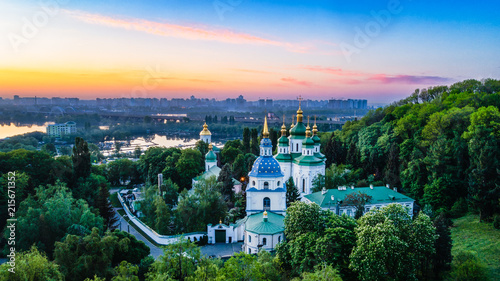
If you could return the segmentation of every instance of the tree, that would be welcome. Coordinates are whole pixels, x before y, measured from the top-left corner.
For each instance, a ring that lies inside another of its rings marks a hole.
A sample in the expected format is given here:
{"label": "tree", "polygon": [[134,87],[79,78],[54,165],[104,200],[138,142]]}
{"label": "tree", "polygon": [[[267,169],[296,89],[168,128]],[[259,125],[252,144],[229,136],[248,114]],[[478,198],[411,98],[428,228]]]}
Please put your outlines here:
{"label": "tree", "polygon": [[73,164],[74,174],[76,180],[81,177],[85,178],[90,175],[91,165],[90,158],[90,154],[87,142],[79,137],[75,137],[75,144],[73,148],[72,160]]}
{"label": "tree", "polygon": [[412,221],[407,209],[398,204],[394,203],[373,212],[369,212],[359,219],[359,225],[356,229],[357,242],[350,256],[350,267],[353,271],[357,272],[361,280],[385,280],[389,278],[393,280],[417,280],[417,270],[421,269],[427,258],[434,254],[435,230],[428,216],[420,213],[416,220]]}
{"label": "tree", "polygon": [[209,144],[202,140],[198,140],[200,141],[196,142],[195,148],[200,152],[204,159],[205,156],[208,152],[209,148]]}
{"label": "tree", "polygon": [[191,180],[196,176],[203,170],[203,166],[202,155],[198,150],[194,149],[183,149],[181,155],[179,159],[175,165],[175,167],[180,178],[178,183],[181,189],[189,189],[191,185]]}
{"label": "tree", "polygon": [[451,252],[452,248],[452,242],[451,233],[449,227],[448,220],[445,215],[442,213],[434,220],[433,224],[436,229],[436,233],[438,237],[435,242],[435,247],[436,251],[433,257],[433,267],[436,274],[444,270],[448,270],[450,268],[450,264],[452,260],[452,256]]}
{"label": "tree", "polygon": [[162,194],[166,204],[171,208],[172,208],[177,205],[178,201],[179,191],[179,186],[173,182],[170,178],[168,178],[161,187]]}
{"label": "tree", "polygon": [[348,267],[349,263],[349,255],[355,245],[356,237],[354,230],[356,226],[355,220],[347,216],[338,216],[329,210],[325,211],[320,208],[317,204],[309,204],[302,202],[294,202],[287,210],[287,215],[285,218],[285,233],[287,240],[277,246],[277,255],[283,263],[285,269],[290,270],[293,275],[299,275],[305,272],[313,272],[318,265],[331,265],[340,270],[342,275],[348,279],[353,277],[351,272]]}
{"label": "tree", "polygon": [[117,228],[118,217],[116,215],[114,208],[109,200],[110,194],[107,186],[103,184],[99,188],[98,197],[97,197],[95,206],[99,211],[100,216],[104,218],[104,224],[106,229],[113,230]]}
{"label": "tree", "polygon": [[41,250],[45,251],[50,257],[53,251],[55,241],[58,241],[65,236],[69,228],[74,225],[78,225],[85,229],[89,230],[95,227],[101,232],[103,229],[103,219],[91,211],[87,203],[83,200],[75,200],[68,189],[64,184],[58,182],[54,185],[40,186],[36,191],[35,196],[31,195],[21,203],[17,214],[18,220],[17,225],[16,248],[20,250],[27,250],[34,244]]}
{"label": "tree", "polygon": [[154,202],[155,214],[155,222],[154,227],[156,231],[160,234],[165,235],[171,234],[172,233],[172,229],[170,228],[172,215],[172,212],[169,206],[165,203],[164,199],[158,196],[159,197],[156,197]]}
{"label": "tree", "polygon": [[147,256],[149,255],[149,249],[142,241],[138,241],[135,237],[127,233],[119,231],[108,232],[101,237],[97,228],[93,228],[91,233],[83,237],[72,235],[68,235],[60,242],[55,243],[54,259],[56,263],[60,265],[60,269],[65,275],[67,280],[81,280],[95,276],[111,278],[113,275],[113,268],[125,260],[138,263]]}
{"label": "tree", "polygon": [[226,202],[230,202],[234,196],[234,186],[231,168],[231,165],[227,162],[222,168],[217,180],[217,181],[221,183],[221,193],[223,197]]}
{"label": "tree", "polygon": [[107,186],[109,185],[107,181],[103,176],[92,174],[85,178],[81,178],[77,181],[76,185],[73,189],[74,199],[84,199],[91,206],[95,206],[99,191],[100,186]]}
{"label": "tree", "polygon": [[256,128],[252,128],[251,131],[251,153],[255,155],[259,155],[259,145],[258,136],[258,132]]}
{"label": "tree", "polygon": [[292,177],[290,177],[286,183],[286,204],[287,208],[290,207],[293,202],[299,201],[300,197],[300,194],[296,186],[295,185]]}
{"label": "tree", "polygon": [[32,246],[29,251],[17,253],[16,255],[15,268],[13,272],[10,271],[11,267],[9,262],[0,265],[0,281],[13,281],[36,280],[64,281],[64,277],[59,270],[58,265],[48,260],[46,256],[42,253],[34,246]]}
{"label": "tree", "polygon": [[115,276],[110,280],[113,281],[139,281],[139,279],[137,276],[138,270],[138,266],[132,264],[126,261],[122,261],[119,266],[115,267],[116,276]]}
{"label": "tree", "polygon": [[193,243],[189,241],[184,237],[180,237],[178,242],[167,245],[163,248],[163,255],[158,258],[152,265],[150,271],[147,275],[147,280],[167,280],[167,278],[178,280],[184,280],[189,276],[193,275],[196,269],[196,264],[201,260],[201,253],[200,248]]}
{"label": "tree", "polygon": [[474,206],[479,210],[480,216],[480,221],[484,221],[493,217],[493,215],[499,211],[498,203],[500,196],[500,169],[497,168],[500,166],[500,113],[499,109],[493,106],[479,108],[476,112],[471,115],[471,125],[468,127],[468,131],[464,133],[464,137],[469,141],[469,153],[471,161],[471,172],[469,178],[469,197]]}
{"label": "tree", "polygon": [[47,143],[42,146],[41,150],[48,153],[49,155],[53,156],[57,154],[57,151],[55,145],[52,143]]}
{"label": "tree", "polygon": [[357,219],[361,217],[364,213],[365,205],[371,201],[372,200],[372,196],[366,194],[359,191],[357,192],[352,192],[346,195],[342,203],[342,206],[354,206],[355,210],[355,219]]}
{"label": "tree", "polygon": [[250,140],[251,136],[250,129],[247,127],[246,126],[243,130],[243,146],[245,154],[250,152]]}
{"label": "tree", "polygon": [[318,266],[314,272],[313,273],[305,272],[302,275],[302,280],[305,281],[342,281],[342,279],[338,273],[338,271],[331,266],[323,265],[322,266]]}
{"label": "tree", "polygon": [[138,159],[139,159],[142,153],[142,151],[140,147],[138,145],[134,150],[134,157]]}
{"label": "tree", "polygon": [[239,154],[234,161],[232,165],[233,176],[238,179],[239,179],[242,177],[246,177],[248,173],[248,171],[245,159],[245,155],[241,154]]}
{"label": "tree", "polygon": [[208,223],[215,224],[226,217],[227,213],[227,205],[220,192],[220,185],[216,180],[215,176],[205,180],[200,180],[194,187],[194,193],[190,194],[186,191],[181,192],[179,202],[176,211],[176,218],[178,221],[178,232],[184,232],[201,231],[205,229]]}

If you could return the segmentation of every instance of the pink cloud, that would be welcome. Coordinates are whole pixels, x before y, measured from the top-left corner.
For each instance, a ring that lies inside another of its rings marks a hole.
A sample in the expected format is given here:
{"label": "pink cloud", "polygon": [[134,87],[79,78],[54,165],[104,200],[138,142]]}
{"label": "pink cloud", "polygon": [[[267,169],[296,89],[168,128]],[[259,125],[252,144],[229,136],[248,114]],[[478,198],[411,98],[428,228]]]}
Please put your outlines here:
{"label": "pink cloud", "polygon": [[289,77],[287,78],[281,78],[281,82],[282,81],[298,85],[305,86],[309,87],[312,86],[312,83],[307,81],[301,81],[294,78]]}
{"label": "pink cloud", "polygon": [[426,84],[445,83],[450,82],[453,80],[447,77],[433,76],[425,76],[403,75],[393,75],[381,74],[372,75],[368,80],[376,81],[385,84],[397,83],[408,84]]}
{"label": "pink cloud", "polygon": [[301,66],[300,69],[328,74],[333,76],[350,77],[352,78],[342,78],[333,80],[333,81],[347,84],[359,84],[363,82],[379,82],[385,84],[431,84],[452,82],[454,79],[438,76],[420,76],[400,74],[398,75],[393,75],[381,73],[382,74],[375,74],[358,71],[347,71],[340,68],[316,66]]}
{"label": "pink cloud", "polygon": [[74,11],[64,10],[64,12],[74,18],[88,23],[108,26],[143,32],[159,36],[182,38],[192,40],[205,40],[216,41],[234,44],[245,44],[268,45],[286,48],[288,51],[301,53],[308,52],[309,47],[296,45],[291,43],[272,40],[245,33],[237,32],[227,29],[219,29],[202,25],[192,26],[172,24],[132,18],[128,19],[124,19],[120,18],[88,13],[80,11]]}

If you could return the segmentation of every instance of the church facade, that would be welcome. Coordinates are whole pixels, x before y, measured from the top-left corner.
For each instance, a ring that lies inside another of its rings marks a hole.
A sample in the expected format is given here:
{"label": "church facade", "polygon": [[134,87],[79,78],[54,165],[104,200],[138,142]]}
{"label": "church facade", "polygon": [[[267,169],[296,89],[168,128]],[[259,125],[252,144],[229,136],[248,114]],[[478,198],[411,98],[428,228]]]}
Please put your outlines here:
{"label": "church facade", "polygon": [[286,210],[286,188],[284,180],[284,175],[278,162],[272,155],[272,144],[270,140],[266,116],[264,124],[263,135],[260,145],[260,155],[255,161],[249,174],[249,184],[246,190],[246,217],[237,221],[233,224],[226,225],[221,222],[216,225],[207,225],[207,234],[209,239],[209,243],[229,243],[243,241],[243,251],[250,254],[257,253],[260,249],[264,249],[268,251],[274,251],[275,246],[284,239],[284,217]]}
{"label": "church facade", "polygon": [[319,175],[325,175],[325,165],[326,157],[320,151],[320,139],[317,134],[318,132],[316,124],[314,124],[312,132],[308,121],[307,128],[303,121],[303,112],[299,106],[297,113],[297,123],[293,124],[289,132],[289,137],[286,136],[286,127],[284,122],[281,129],[281,136],[278,141],[277,153],[274,157],[279,163],[283,173],[285,182],[292,178],[302,197],[312,192],[312,188],[313,180]]}

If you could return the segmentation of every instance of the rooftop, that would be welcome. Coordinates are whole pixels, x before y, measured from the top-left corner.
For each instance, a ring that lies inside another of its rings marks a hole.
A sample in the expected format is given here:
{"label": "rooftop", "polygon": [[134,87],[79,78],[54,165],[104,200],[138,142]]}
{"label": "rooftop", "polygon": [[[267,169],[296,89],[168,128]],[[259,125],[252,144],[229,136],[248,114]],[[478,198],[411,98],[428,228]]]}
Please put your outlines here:
{"label": "rooftop", "polygon": [[[372,197],[372,200],[367,204],[383,204],[399,202],[404,202],[413,201],[415,200],[398,192],[384,186],[376,186],[372,189],[369,187],[358,187],[353,189],[350,187],[341,190],[337,189],[328,189],[323,195],[323,191],[317,192],[303,196],[308,200],[317,204],[323,208],[330,208],[334,206],[334,204],[341,203],[348,194],[355,192],[361,192],[366,194]],[[333,201],[331,200],[333,195]]]}

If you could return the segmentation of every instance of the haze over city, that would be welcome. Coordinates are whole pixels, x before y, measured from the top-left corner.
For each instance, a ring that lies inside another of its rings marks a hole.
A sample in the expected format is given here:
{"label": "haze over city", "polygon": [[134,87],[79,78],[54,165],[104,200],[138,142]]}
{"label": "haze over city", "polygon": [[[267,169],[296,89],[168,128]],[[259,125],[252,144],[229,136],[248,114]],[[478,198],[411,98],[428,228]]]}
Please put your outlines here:
{"label": "haze over city", "polygon": [[386,103],[406,97],[415,89],[438,85],[447,85],[466,79],[498,78],[500,71],[498,54],[500,43],[498,3],[489,1],[456,1],[449,3],[430,1],[209,1],[23,1],[0,2],[1,19],[0,33],[4,35],[0,41],[0,96],[5,98],[37,96],[42,97],[77,97],[81,99],[108,98],[187,98],[191,96],[222,99],[244,95],[249,101],[264,98],[285,99],[302,95],[307,98],[325,99],[338,98],[367,99],[371,102]]}

